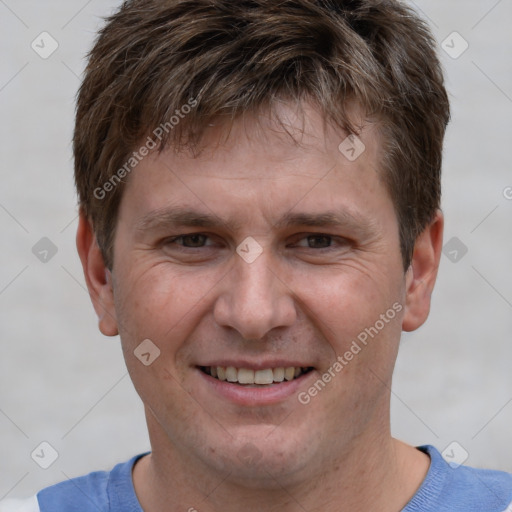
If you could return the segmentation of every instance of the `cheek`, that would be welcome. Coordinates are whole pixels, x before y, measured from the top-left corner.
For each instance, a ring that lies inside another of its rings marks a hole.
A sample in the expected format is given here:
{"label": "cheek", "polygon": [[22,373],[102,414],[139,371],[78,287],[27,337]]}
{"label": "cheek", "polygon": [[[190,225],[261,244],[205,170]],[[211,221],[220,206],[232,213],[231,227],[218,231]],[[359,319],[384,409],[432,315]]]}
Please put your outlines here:
{"label": "cheek", "polygon": [[297,290],[297,296],[303,300],[305,312],[329,340],[337,340],[336,345],[341,340],[354,339],[367,328],[373,327],[376,322],[380,321],[381,315],[386,315],[386,331],[397,316],[397,311],[392,308],[393,304],[400,301],[402,296],[398,285],[389,282],[389,277],[369,272],[363,272],[359,269],[341,269],[336,273],[331,270],[329,273],[308,281],[307,287],[303,287],[302,291]]}
{"label": "cheek", "polygon": [[169,339],[176,338],[177,334],[185,329],[204,308],[216,283],[215,276],[195,270],[195,275],[191,277],[191,271],[171,272],[166,264],[159,264],[122,279],[122,284],[119,288],[116,303],[116,311],[121,324],[120,332],[125,331],[125,335],[129,338],[149,338],[167,344]]}
{"label": "cheek", "polygon": [[313,281],[308,293],[309,300],[307,304],[308,315],[320,334],[329,345],[329,355],[326,351],[325,366],[319,369],[321,374],[325,372],[334,376],[329,385],[333,394],[326,394],[325,398],[330,402],[326,407],[339,410],[342,416],[347,407],[355,413],[363,401],[371,410],[371,404],[381,399],[387,393],[397,353],[401,331],[401,321],[403,310],[400,281],[396,276],[356,271],[347,271],[334,278]]}
{"label": "cheek", "polygon": [[[197,317],[204,305],[200,300],[206,294],[199,285],[196,290],[188,285],[188,280],[178,274],[168,275],[161,266],[137,274],[133,273],[118,280],[120,284],[117,289],[116,311],[119,319],[123,355],[131,378],[136,389],[145,404],[157,414],[164,414],[167,404],[172,404],[173,414],[184,414],[180,409],[186,405],[180,397],[181,382],[188,367],[181,354],[195,326]],[[163,403],[162,395],[168,396],[168,400]]]}

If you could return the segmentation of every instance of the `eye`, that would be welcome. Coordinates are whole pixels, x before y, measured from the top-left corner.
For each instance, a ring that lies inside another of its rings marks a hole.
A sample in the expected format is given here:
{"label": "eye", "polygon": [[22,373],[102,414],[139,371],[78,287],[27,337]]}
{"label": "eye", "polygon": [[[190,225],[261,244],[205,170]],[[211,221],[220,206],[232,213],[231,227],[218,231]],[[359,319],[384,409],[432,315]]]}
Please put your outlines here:
{"label": "eye", "polygon": [[322,249],[327,248],[332,246],[333,241],[333,237],[329,235],[321,234],[313,234],[302,238],[297,244],[300,247],[305,247],[313,249]]}
{"label": "eye", "polygon": [[193,233],[195,234],[182,235],[171,239],[166,242],[166,244],[174,244],[182,247],[191,248],[199,248],[204,247],[212,244],[207,244],[209,237],[206,235],[198,233]]}
{"label": "eye", "polygon": [[331,246],[333,241],[331,236],[327,235],[320,234],[318,235],[311,235],[306,238],[310,248],[326,248]]}

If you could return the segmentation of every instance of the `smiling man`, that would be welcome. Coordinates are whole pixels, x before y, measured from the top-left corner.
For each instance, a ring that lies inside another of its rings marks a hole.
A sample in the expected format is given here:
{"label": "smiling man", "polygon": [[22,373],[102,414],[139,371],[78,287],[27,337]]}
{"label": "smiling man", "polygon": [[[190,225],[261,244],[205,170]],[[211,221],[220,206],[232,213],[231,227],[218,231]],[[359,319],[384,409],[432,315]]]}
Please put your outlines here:
{"label": "smiling man", "polygon": [[401,332],[417,329],[427,318],[442,247],[443,217],[439,209],[442,142],[450,111],[434,43],[427,28],[409,8],[395,0],[246,0],[134,0],[125,2],[103,28],[92,51],[79,95],[74,143],[76,182],[81,206],[77,246],[102,334],[120,337],[129,374],[145,406],[152,451],[113,468],[43,489],[32,501],[13,510],[143,512],[320,511],[440,512],[445,511],[503,512],[512,506],[512,477],[504,473],[449,466],[433,446],[412,447],[392,438],[390,431],[390,388]]}

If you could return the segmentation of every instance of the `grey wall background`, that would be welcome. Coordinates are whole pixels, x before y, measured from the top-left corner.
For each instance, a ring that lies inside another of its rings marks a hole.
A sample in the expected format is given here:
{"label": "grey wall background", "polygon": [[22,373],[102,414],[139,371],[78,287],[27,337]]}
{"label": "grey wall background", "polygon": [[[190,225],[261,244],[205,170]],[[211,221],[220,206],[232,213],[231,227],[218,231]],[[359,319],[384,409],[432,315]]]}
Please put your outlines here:
{"label": "grey wall background", "polygon": [[[75,95],[84,65],[83,58],[103,17],[121,2],[110,0],[0,0],[0,39],[2,51],[0,70],[1,151],[0,224],[1,233],[0,270],[0,497],[24,497],[51,483],[99,469],[106,469],[136,453],[149,450],[142,406],[126,374],[118,339],[104,338],[97,330],[74,244],[77,214],[72,178],[71,142]],[[443,208],[447,219],[445,241],[450,242],[443,257],[430,320],[419,331],[404,336],[394,381],[392,408],[393,434],[415,445],[432,443],[458,461],[467,458],[466,464],[512,470],[512,156],[512,68],[512,0],[417,0],[414,4],[430,22],[439,44],[453,106],[453,118],[446,141]],[[48,469],[41,468],[54,460],[54,451],[42,442],[49,443],[59,455]],[[33,247],[45,236],[53,243],[43,242],[33,251]]]}

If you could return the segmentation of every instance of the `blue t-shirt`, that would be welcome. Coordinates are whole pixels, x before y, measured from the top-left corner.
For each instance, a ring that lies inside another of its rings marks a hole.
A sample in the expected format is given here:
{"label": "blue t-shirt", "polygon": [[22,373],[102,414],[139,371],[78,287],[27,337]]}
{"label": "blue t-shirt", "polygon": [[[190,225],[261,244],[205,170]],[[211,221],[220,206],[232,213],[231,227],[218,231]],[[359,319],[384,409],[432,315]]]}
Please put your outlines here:
{"label": "blue t-shirt", "polygon": [[[432,460],[427,476],[419,489],[402,512],[512,512],[512,474],[496,471],[475,469],[463,466],[452,468],[442,457],[438,450],[432,446],[423,446],[418,448],[428,454]],[[142,455],[138,455],[127,462],[116,465],[111,472],[95,472],[88,475],[60,483],[42,490],[37,495],[37,502],[33,500],[33,508],[14,508],[0,507],[0,512],[143,512],[135,493],[132,480],[132,469],[135,463]]]}

